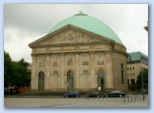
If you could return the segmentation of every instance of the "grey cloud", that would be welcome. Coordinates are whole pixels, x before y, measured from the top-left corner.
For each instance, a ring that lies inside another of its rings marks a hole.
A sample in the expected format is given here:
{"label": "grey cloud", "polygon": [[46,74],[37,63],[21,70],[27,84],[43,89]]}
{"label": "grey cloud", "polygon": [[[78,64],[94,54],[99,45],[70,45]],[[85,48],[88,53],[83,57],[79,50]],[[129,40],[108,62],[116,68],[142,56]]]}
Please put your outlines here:
{"label": "grey cloud", "polygon": [[[50,29],[55,26],[55,25],[61,21],[82,11],[87,14],[89,15],[97,18],[105,23],[118,35],[129,52],[134,51],[138,51],[136,50],[146,53],[144,54],[148,54],[148,49],[147,51],[146,45],[148,46],[147,32],[144,30],[143,26],[146,25],[146,21],[148,20],[148,5],[142,4],[5,4],[4,9],[4,49],[9,52],[10,52],[13,57],[13,59],[18,60],[18,59],[23,57],[29,61],[30,61],[31,57],[30,58],[31,50],[28,46],[28,42],[29,43],[47,34]],[[21,48],[25,50],[23,54],[20,48],[15,45],[21,46]],[[14,54],[15,49],[17,54]],[[135,46],[130,45],[131,43]],[[12,49],[14,49],[13,52],[12,51],[11,53]],[[10,43],[14,43],[13,45]],[[142,44],[143,46],[140,45]]]}

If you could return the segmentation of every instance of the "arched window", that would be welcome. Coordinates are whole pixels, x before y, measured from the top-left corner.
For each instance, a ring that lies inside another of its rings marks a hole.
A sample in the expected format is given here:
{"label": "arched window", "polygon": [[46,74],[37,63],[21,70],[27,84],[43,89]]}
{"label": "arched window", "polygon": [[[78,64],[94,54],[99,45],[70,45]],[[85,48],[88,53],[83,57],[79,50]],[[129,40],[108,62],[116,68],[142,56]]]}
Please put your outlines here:
{"label": "arched window", "polygon": [[100,69],[97,73],[98,77],[104,77],[104,72],[101,70]]}
{"label": "arched window", "polygon": [[60,76],[58,72],[59,71],[55,71],[51,74],[52,76],[50,78],[50,83],[51,81],[50,86],[54,89],[58,89],[60,86]]}
{"label": "arched window", "polygon": [[99,70],[97,73],[97,86],[98,90],[104,90],[104,80],[105,82],[104,78],[104,74],[103,70]]}
{"label": "arched window", "polygon": [[[121,83],[124,84],[124,65],[125,64],[121,63]],[[131,69],[131,68],[130,67],[130,69]]]}
{"label": "arched window", "polygon": [[58,71],[54,71],[53,74],[54,75],[58,75],[59,74]]}
{"label": "arched window", "polygon": [[89,88],[89,84],[90,86],[89,81],[89,74],[87,70],[83,70],[80,76],[80,88],[87,89],[88,91]]}
{"label": "arched window", "polygon": [[82,73],[82,74],[87,75],[88,75],[88,71],[87,70],[83,70]]}
{"label": "arched window", "polygon": [[40,71],[42,72],[39,72],[38,77],[38,91],[44,91],[44,84],[45,76],[44,72]]}
{"label": "arched window", "polygon": [[73,91],[74,89],[74,75],[73,71],[69,70],[67,73],[67,90],[69,91]]}

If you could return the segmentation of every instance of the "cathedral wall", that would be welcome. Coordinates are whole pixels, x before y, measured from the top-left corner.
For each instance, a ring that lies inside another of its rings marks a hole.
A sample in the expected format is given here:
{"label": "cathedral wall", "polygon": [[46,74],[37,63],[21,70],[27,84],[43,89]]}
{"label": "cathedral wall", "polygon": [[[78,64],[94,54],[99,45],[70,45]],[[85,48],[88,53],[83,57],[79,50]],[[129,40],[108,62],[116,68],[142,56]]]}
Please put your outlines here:
{"label": "cathedral wall", "polygon": [[[113,79],[114,89],[125,91],[127,90],[127,59],[125,55],[118,53],[114,52],[116,53],[113,53],[113,75],[114,73]],[[123,74],[123,81],[122,78],[122,72]],[[123,69],[122,67],[123,64]]]}
{"label": "cathedral wall", "polygon": [[[71,46],[66,53],[66,51],[62,53],[41,54],[36,55],[36,60],[35,64],[36,72],[35,76],[36,75],[33,79],[35,78],[35,88],[38,89],[38,74],[41,70],[42,71],[45,73],[45,90],[53,91],[57,91],[61,90],[62,91],[66,91],[67,89],[67,72],[70,70],[72,70],[74,74],[74,89],[77,90],[85,91],[92,90],[96,90],[97,86],[97,74],[98,70],[103,70],[106,75],[107,71],[107,62],[106,57],[107,59],[107,54],[105,51],[101,51],[89,52],[90,51],[84,52],[68,52],[70,48],[71,49],[74,47],[72,47]],[[91,49],[91,46],[80,46],[81,50],[87,48]],[[102,46],[96,46],[95,50],[100,48],[105,46],[104,45]],[[105,83],[107,87],[107,83],[105,81]],[[108,80],[107,78],[106,76],[106,80]],[[47,82],[48,80],[48,84]]]}

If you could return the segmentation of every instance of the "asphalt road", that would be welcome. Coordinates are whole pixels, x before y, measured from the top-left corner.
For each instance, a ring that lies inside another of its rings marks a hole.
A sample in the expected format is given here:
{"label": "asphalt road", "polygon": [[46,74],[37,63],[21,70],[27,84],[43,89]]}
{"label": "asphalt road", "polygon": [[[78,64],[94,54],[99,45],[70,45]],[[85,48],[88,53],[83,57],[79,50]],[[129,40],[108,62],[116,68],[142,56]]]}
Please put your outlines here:
{"label": "asphalt road", "polygon": [[71,108],[69,107],[76,108],[88,108],[86,107],[95,108],[107,107],[111,108],[122,107],[126,108],[128,107],[137,108],[135,107],[139,108],[141,107],[148,108],[148,96],[146,96],[146,98],[143,102],[143,100],[140,96],[135,98],[131,98],[131,96],[128,98],[94,98],[87,98],[89,99],[83,98],[4,98],[4,107],[11,108],[18,107],[27,107],[25,108],[34,107],[66,107]]}

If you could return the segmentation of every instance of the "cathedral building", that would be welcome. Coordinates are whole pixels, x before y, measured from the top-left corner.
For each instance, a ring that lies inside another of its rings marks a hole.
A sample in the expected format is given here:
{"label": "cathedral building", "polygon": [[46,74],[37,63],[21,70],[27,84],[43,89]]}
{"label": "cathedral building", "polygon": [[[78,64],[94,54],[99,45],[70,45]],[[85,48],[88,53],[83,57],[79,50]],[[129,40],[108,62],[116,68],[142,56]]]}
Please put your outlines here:
{"label": "cathedral building", "polygon": [[126,91],[128,87],[127,74],[127,57],[128,55],[125,47],[117,35],[104,23],[96,18],[90,16],[86,14],[79,13],[62,21],[50,30],[47,35],[29,44],[30,48],[32,48],[32,64],[31,87],[32,91],[42,91],[59,92],[63,92],[76,90],[80,92],[84,92],[96,90],[105,91],[109,91],[115,89],[119,90]]}

